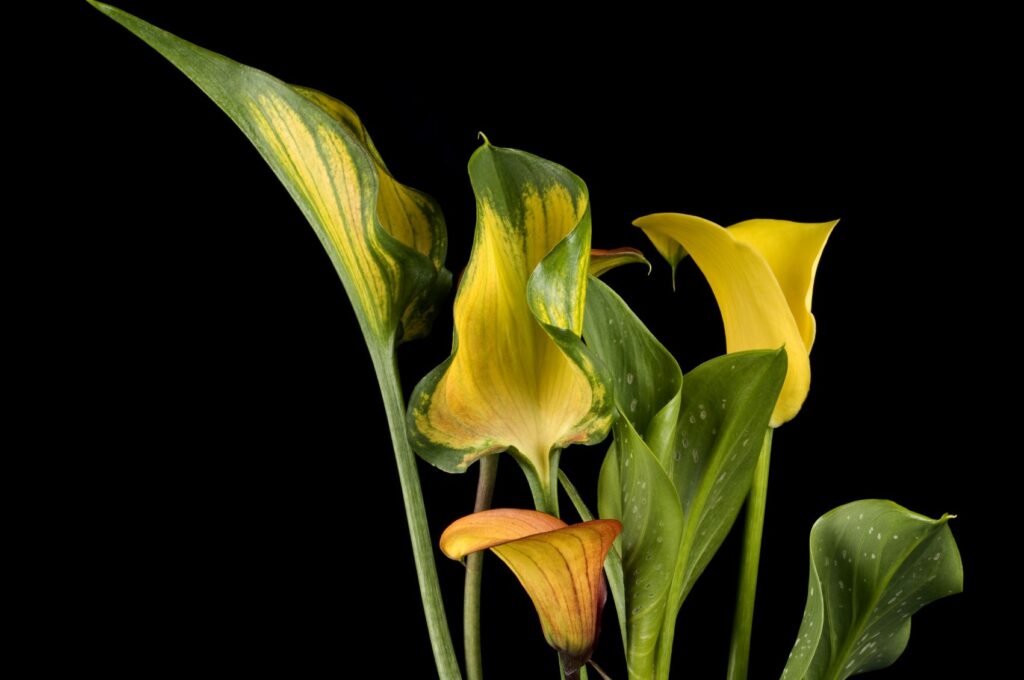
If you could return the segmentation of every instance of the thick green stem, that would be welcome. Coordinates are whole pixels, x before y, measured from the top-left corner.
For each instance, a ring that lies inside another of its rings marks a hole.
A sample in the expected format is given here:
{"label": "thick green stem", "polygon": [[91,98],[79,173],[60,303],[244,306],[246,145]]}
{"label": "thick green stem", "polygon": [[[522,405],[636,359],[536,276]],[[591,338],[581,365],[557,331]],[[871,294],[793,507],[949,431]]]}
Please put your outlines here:
{"label": "thick green stem", "polygon": [[769,428],[766,433],[755,471],[753,483],[747,499],[745,529],[737,598],[727,675],[727,680],[746,680],[747,676],[759,562],[765,514],[773,429]]}
{"label": "thick green stem", "polygon": [[[480,624],[480,597],[484,556],[484,551],[478,551],[467,556],[463,613],[464,621],[464,644],[467,680],[482,680],[483,676]],[[490,508],[495,484],[499,458],[498,454],[484,456],[479,462],[479,478],[474,508],[474,512],[480,512]]]}
{"label": "thick green stem", "polygon": [[421,597],[438,676],[442,680],[461,680],[461,675],[447,622],[433,555],[433,545],[427,523],[425,507],[418,475],[416,459],[409,442],[406,421],[406,410],[393,349],[389,348],[386,352],[374,353],[374,364],[389,424],[413,551]]}

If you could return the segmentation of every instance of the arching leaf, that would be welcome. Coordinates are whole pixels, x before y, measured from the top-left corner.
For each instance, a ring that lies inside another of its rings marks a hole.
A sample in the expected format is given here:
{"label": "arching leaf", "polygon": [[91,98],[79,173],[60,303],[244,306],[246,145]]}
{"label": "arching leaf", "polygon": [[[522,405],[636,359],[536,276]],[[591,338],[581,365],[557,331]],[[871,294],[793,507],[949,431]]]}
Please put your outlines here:
{"label": "arching leaf", "polygon": [[838,507],[821,517],[812,528],[810,538],[810,573],[806,608],[796,643],[781,677],[785,680],[842,680],[853,675],[890,666],[901,655],[909,640],[912,615],[929,602],[963,590],[963,571],[959,553],[948,524],[949,514],[935,520],[919,515],[887,500],[862,500]]}
{"label": "arching leaf", "polygon": [[444,219],[436,203],[429,197],[396,181],[389,173],[357,115],[346,105],[314,90],[290,86],[264,72],[239,63],[188,42],[112,6],[94,1],[90,3],[155,49],[193,81],[239,126],[274,172],[313,227],[341,279],[371,350],[388,357],[394,344],[428,332],[436,306],[450,287],[450,275],[443,267],[447,243]]}

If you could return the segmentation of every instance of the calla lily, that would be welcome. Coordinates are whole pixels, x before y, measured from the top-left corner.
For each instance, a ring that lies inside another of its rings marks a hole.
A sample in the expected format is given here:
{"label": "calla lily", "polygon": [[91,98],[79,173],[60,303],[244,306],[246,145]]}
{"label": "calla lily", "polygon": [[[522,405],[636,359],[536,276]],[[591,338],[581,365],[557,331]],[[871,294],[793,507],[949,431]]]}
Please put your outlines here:
{"label": "calla lily", "polygon": [[805,400],[810,384],[809,356],[816,330],[811,308],[813,285],[817,266],[828,237],[837,222],[809,223],[762,219],[750,220],[725,228],[702,218],[683,214],[661,213],[639,218],[633,223],[642,229],[673,267],[688,253],[702,271],[710,284],[722,314],[728,352],[785,347],[788,357],[787,375],[770,421],[773,428],[795,417]]}
{"label": "calla lily", "polygon": [[480,512],[461,518],[449,526],[442,535],[439,546],[449,558],[460,559],[471,553],[489,548],[512,569],[535,605],[547,643],[559,652],[567,678],[572,678],[589,659],[599,631],[601,614],[606,600],[606,589],[603,572],[605,556],[623,527],[617,520],[595,520],[570,526],[556,517],[536,511],[516,509],[495,509]]}
{"label": "calla lily", "polygon": [[455,334],[451,356],[421,381],[410,399],[409,421],[414,447],[429,462],[449,472],[461,472],[481,456],[509,450],[527,473],[537,508],[557,512],[557,458],[561,449],[573,443],[596,443],[606,436],[612,420],[612,401],[599,365],[580,339],[590,254],[591,229],[589,195],[583,181],[563,167],[524,152],[496,147],[485,141],[470,160],[469,171],[477,201],[477,227],[471,258],[459,285],[454,308]]}
{"label": "calla lily", "polygon": [[359,118],[347,105],[315,90],[292,86],[267,74],[197,46],[107,4],[91,3],[158,51],[200,87],[245,133],[302,211],[330,257],[342,281],[371,350],[388,357],[395,342],[421,336],[429,330],[436,304],[449,289],[451,276],[443,267],[447,243],[444,219],[438,205],[429,197],[398,182],[391,176]]}

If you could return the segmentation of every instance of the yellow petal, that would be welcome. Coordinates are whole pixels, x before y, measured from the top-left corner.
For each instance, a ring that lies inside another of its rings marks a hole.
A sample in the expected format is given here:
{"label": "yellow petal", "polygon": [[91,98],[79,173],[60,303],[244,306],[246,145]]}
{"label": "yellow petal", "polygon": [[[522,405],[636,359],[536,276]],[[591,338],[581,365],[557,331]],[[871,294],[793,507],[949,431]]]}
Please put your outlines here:
{"label": "yellow petal", "polygon": [[736,239],[751,246],[765,259],[782,289],[808,352],[813,344],[815,333],[815,320],[811,311],[813,286],[818,264],[827,240],[838,221],[819,223],[809,223],[764,219],[752,219],[730,226],[727,231]]}
{"label": "yellow petal", "polygon": [[597,637],[601,613],[606,599],[606,589],[602,570],[605,557],[622,528],[618,520],[596,520],[568,526],[556,518],[528,510],[498,509],[473,514],[456,521],[444,533],[441,540],[442,549],[449,557],[460,558],[469,552],[489,547],[511,568],[533,601],[548,643],[561,654],[567,675],[572,673],[588,660]]}
{"label": "yellow petal", "polygon": [[795,417],[805,399],[810,385],[810,366],[807,348],[785,295],[767,261],[750,245],[738,239],[729,231],[714,223],[694,216],[670,213],[660,213],[640,218],[633,223],[650,236],[673,239],[688,252],[707,279],[717,300],[722,315],[728,353],[756,349],[775,349],[784,345],[787,351],[788,365],[787,375],[770,423],[773,428]]}
{"label": "yellow petal", "polygon": [[685,248],[676,240],[671,237],[655,231],[647,231],[646,234],[656,249],[669,264],[671,268],[673,291],[675,287],[676,270],[679,262],[687,256]]}
{"label": "yellow petal", "polygon": [[554,510],[554,455],[571,443],[592,443],[604,439],[611,422],[611,401],[596,363],[580,339],[590,250],[589,196],[582,181],[563,167],[523,152],[483,145],[470,160],[470,174],[477,197],[477,228],[472,254],[460,284],[454,308],[455,340],[450,358],[419,383],[410,401],[410,419],[415,449],[428,461],[450,471],[461,471],[481,456],[508,449],[526,469],[538,506]]}

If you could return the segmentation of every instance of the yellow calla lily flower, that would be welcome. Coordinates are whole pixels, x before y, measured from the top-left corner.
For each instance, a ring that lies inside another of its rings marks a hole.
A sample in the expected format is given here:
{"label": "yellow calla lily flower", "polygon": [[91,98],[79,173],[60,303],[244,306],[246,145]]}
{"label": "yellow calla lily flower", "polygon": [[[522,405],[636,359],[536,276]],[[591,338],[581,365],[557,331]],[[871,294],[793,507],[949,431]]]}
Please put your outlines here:
{"label": "yellow calla lily flower", "polygon": [[526,472],[537,507],[557,514],[557,460],[560,450],[573,443],[595,443],[605,438],[612,421],[612,400],[600,367],[580,339],[590,256],[590,205],[585,183],[563,167],[527,153],[483,144],[470,159],[469,170],[477,201],[477,226],[471,258],[460,283],[454,307],[455,336],[451,356],[421,381],[410,399],[409,421],[414,447],[423,458],[449,472],[462,472],[481,456],[509,450]]}
{"label": "yellow calla lily flower", "polygon": [[551,515],[530,510],[514,509],[493,509],[472,514],[455,521],[442,533],[440,548],[450,559],[460,559],[471,553],[489,548],[512,569],[535,605],[546,640],[561,656],[566,676],[572,678],[589,659],[599,632],[601,614],[607,597],[603,566],[606,555],[623,526],[616,520],[597,520],[570,525]]}
{"label": "yellow calla lily flower", "polygon": [[785,347],[788,355],[787,376],[770,422],[773,428],[792,419],[800,409],[808,393],[810,382],[809,354],[817,328],[811,310],[813,285],[818,263],[827,240],[837,222],[808,223],[763,219],[748,220],[726,228],[699,217],[673,213],[661,213],[641,217],[633,223],[642,229],[672,266],[688,254],[705,275],[717,300],[723,318],[728,352]]}

